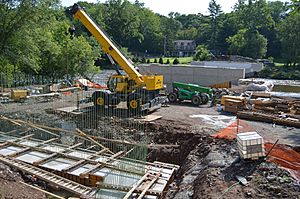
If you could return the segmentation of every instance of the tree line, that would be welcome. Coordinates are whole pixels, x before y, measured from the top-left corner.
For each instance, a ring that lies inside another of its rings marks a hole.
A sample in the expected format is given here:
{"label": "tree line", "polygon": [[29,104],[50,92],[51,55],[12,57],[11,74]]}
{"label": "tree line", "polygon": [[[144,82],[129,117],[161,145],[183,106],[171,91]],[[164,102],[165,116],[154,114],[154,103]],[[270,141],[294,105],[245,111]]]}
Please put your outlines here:
{"label": "tree line", "polygon": [[[173,41],[181,39],[195,40],[200,51],[217,55],[240,55],[255,58],[272,58],[283,61],[288,65],[295,65],[300,62],[300,23],[299,0],[294,0],[292,4],[279,1],[268,2],[264,0],[239,0],[230,13],[224,13],[216,0],[211,0],[208,8],[209,14],[183,14],[172,12],[165,16],[153,12],[138,0],[132,3],[126,0],[108,0],[104,3],[95,3],[79,2],[79,5],[85,9],[102,29],[119,45],[125,47],[134,55],[142,57],[170,55],[174,48]],[[0,4],[0,65],[2,73],[9,74],[20,72],[45,75],[56,77],[62,77],[66,74],[73,76],[80,74],[85,75],[99,71],[94,62],[100,59],[101,52],[100,46],[80,22],[74,21],[67,8],[63,7],[58,0],[2,0]],[[75,35],[71,37],[68,28],[75,26]]]}

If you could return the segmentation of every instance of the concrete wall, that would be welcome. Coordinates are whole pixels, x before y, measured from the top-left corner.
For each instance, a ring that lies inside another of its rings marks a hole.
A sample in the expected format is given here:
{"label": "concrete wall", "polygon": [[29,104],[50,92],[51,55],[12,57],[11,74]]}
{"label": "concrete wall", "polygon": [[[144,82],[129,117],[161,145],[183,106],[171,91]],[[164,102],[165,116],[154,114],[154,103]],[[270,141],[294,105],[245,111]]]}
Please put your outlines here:
{"label": "concrete wall", "polygon": [[230,68],[206,67],[193,66],[189,65],[167,66],[156,64],[156,65],[153,64],[149,65],[140,65],[139,67],[141,74],[162,74],[164,77],[164,84],[167,84],[168,88],[172,88],[171,86],[172,82],[177,81],[179,82],[190,83],[206,86],[230,81],[234,84],[237,84],[238,80],[245,77],[245,69]]}
{"label": "concrete wall", "polygon": [[226,61],[194,61],[190,64],[193,65],[211,67],[228,68],[244,68],[246,74],[250,73],[257,72],[261,71],[263,68],[263,64],[261,63],[240,62],[236,62],[230,61],[232,62]]}

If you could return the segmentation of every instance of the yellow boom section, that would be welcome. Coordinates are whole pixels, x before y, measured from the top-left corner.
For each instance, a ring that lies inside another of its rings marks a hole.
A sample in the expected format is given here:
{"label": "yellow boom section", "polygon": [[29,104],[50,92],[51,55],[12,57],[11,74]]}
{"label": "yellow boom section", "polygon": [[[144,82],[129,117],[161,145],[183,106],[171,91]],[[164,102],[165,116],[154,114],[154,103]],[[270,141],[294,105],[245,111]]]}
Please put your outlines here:
{"label": "yellow boom section", "polygon": [[74,17],[75,18],[81,21],[81,22],[90,32],[97,40],[99,42],[101,46],[103,51],[111,56],[126,73],[130,78],[131,79],[135,81],[137,85],[141,85],[145,84],[143,80],[143,77],[127,59],[114,44],[97,25],[89,16],[85,11],[76,4],[75,4],[72,9],[72,13]]}

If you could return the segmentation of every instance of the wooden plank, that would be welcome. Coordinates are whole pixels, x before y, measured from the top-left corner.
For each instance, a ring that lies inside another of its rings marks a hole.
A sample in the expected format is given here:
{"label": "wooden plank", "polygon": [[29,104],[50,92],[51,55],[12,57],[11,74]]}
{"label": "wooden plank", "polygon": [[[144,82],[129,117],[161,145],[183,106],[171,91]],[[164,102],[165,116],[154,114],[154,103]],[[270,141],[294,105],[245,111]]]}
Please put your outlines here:
{"label": "wooden plank", "polygon": [[32,163],[34,166],[39,166],[41,164],[45,163],[45,162],[55,158],[60,154],[54,153],[46,157],[41,159],[41,160],[36,161]]}
{"label": "wooden plank", "polygon": [[158,173],[151,181],[144,189],[142,193],[139,195],[138,199],[143,199],[143,198],[147,192],[151,187],[157,180],[160,176],[161,174],[162,173]]}
{"label": "wooden plank", "polygon": [[23,126],[21,124],[15,121],[4,116],[1,116],[0,119],[3,119],[8,121],[18,126]]}
{"label": "wooden plank", "polygon": [[[99,187],[106,189],[115,190],[126,192],[130,191],[133,188],[125,185],[121,185],[121,186],[110,184],[101,184],[100,182]],[[162,194],[162,192],[160,191],[150,189],[146,191],[147,196],[148,195],[151,195],[160,197]],[[142,188],[136,188],[134,191],[134,193],[141,193],[145,190]]]}
{"label": "wooden plank", "polygon": [[[90,150],[94,148],[98,146],[97,145],[93,145],[85,149]],[[106,150],[105,149],[105,151],[106,151]]]}
{"label": "wooden plank", "polygon": [[129,196],[130,198],[132,194],[143,181],[148,177],[148,173],[146,173],[132,188],[132,189],[127,192],[127,194],[122,198],[125,199],[129,199]]}
{"label": "wooden plank", "polygon": [[0,134],[5,135],[17,132],[19,130],[11,130],[13,131],[4,132],[0,131]]}
{"label": "wooden plank", "polygon": [[41,145],[48,144],[57,140],[59,139],[57,138],[53,138],[49,140],[47,140],[41,143]]}
{"label": "wooden plank", "polygon": [[114,154],[111,150],[110,152],[110,149],[107,148],[92,138],[88,136],[82,131],[80,129],[76,128],[76,129],[81,135],[82,136],[86,137],[87,138],[92,142],[104,149],[106,149],[109,153]]}
{"label": "wooden plank", "polygon": [[84,143],[78,143],[74,145],[67,148],[66,151],[72,149],[74,149],[82,145]]}
{"label": "wooden plank", "polygon": [[13,157],[19,155],[28,151],[32,149],[29,147],[26,148],[22,149],[24,150],[17,151],[13,153],[8,155],[9,157]]}
{"label": "wooden plank", "polygon": [[78,167],[86,162],[86,160],[80,160],[78,161],[73,164],[72,164],[61,171],[64,172],[68,172]]}
{"label": "wooden plank", "polygon": [[81,178],[85,178],[86,177],[91,173],[92,173],[101,168],[105,166],[104,165],[99,163],[97,164],[93,167],[84,172],[79,175]]}

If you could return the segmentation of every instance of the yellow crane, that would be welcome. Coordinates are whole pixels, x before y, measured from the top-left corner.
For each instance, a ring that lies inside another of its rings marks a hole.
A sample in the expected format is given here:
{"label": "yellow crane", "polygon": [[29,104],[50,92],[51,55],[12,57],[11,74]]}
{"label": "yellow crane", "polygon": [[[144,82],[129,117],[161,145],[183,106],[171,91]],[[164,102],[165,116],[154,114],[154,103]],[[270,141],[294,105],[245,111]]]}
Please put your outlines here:
{"label": "yellow crane", "polygon": [[163,75],[142,75],[118,48],[113,41],[111,41],[107,35],[91,18],[78,4],[74,4],[71,10],[71,12],[74,18],[79,20],[89,31],[96,39],[99,43],[102,49],[118,66],[124,70],[126,74],[122,75],[120,72],[110,77],[107,83],[108,90],[100,90],[94,92],[91,98],[95,106],[102,108],[106,106],[115,106],[121,102],[127,102],[127,106],[129,110],[138,112],[161,106],[160,105],[167,100],[166,96],[161,96],[160,92],[163,88]]}

